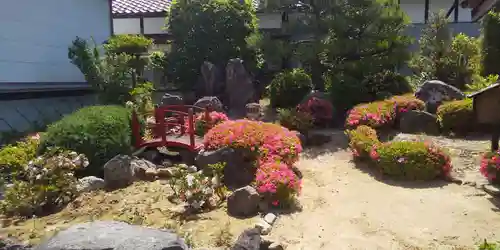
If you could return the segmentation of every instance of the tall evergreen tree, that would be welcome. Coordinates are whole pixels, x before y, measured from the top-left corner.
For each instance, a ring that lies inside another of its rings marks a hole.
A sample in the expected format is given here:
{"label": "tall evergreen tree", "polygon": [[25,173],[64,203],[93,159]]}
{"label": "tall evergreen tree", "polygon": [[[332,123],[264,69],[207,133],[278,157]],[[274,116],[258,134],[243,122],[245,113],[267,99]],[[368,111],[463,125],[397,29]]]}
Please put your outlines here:
{"label": "tall evergreen tree", "polygon": [[491,74],[496,74],[500,75],[500,13],[500,1],[492,9],[484,18],[482,21],[483,36],[482,43],[483,70],[482,75],[487,76]]}

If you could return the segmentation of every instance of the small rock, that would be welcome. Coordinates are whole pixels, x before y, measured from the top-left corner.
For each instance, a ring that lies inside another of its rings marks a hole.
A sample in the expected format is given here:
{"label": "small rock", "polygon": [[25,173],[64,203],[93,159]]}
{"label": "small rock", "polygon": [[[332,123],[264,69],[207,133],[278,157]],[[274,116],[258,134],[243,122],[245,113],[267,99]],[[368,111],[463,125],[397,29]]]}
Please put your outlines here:
{"label": "small rock", "polygon": [[180,169],[188,170],[186,169],[188,169],[188,165],[183,163],[179,164],[176,166]]}
{"label": "small rock", "polygon": [[134,179],[134,170],[131,164],[132,160],[131,156],[123,155],[117,155],[105,164],[103,168],[104,170],[104,179],[105,183],[108,188],[122,188],[127,186],[133,183]]}
{"label": "small rock", "polygon": [[267,213],[264,217],[264,221],[271,225],[273,225],[277,218],[277,216],[275,214],[271,213]]}
{"label": "small rock", "polygon": [[146,178],[149,180],[153,180],[156,179],[157,175],[158,175],[158,171],[154,168],[150,168],[145,171]]}
{"label": "small rock", "polygon": [[173,168],[161,168],[157,170],[157,176],[160,178],[169,178],[174,176],[175,175],[175,171],[179,171],[177,169]]}
{"label": "small rock", "polygon": [[435,134],[439,134],[439,127],[436,115],[423,111],[413,110],[405,112],[401,115],[399,123],[399,127],[402,133],[423,133],[435,135]]}
{"label": "small rock", "polygon": [[215,96],[205,96],[196,101],[193,106],[195,106],[204,109],[210,107],[210,111],[214,111],[221,112],[223,111],[223,105],[221,101]]}
{"label": "small rock", "polygon": [[103,179],[93,176],[88,176],[82,178],[77,181],[79,182],[77,185],[77,191],[82,193],[103,189],[105,186],[105,182]]}
{"label": "small rock", "polygon": [[284,250],[285,248],[283,244],[279,242],[274,242],[267,248],[270,250]]}
{"label": "small rock", "polygon": [[159,152],[160,151],[154,150],[147,150],[140,154],[140,158],[142,158],[147,161],[154,163],[154,162],[158,162],[158,161],[161,156]]}
{"label": "small rock", "polygon": [[259,200],[260,202],[260,197],[257,191],[253,187],[249,186],[245,186],[236,190],[228,197],[227,201],[227,205],[228,213],[233,216],[252,216],[256,214],[258,210]]}
{"label": "small rock", "polygon": [[190,173],[194,173],[198,171],[197,167],[193,165],[188,167],[187,166],[187,171]]}
{"label": "small rock", "polygon": [[263,220],[261,220],[255,224],[255,228],[258,228],[260,231],[261,235],[266,235],[270,233],[272,226],[270,224]]}
{"label": "small rock", "polygon": [[168,168],[173,166],[173,164],[171,160],[167,159],[163,159],[161,165],[163,168]]}
{"label": "small rock", "polygon": [[260,246],[262,238],[261,239],[260,230],[257,228],[252,228],[246,230],[241,233],[236,242],[230,249],[233,250],[260,250]]}
{"label": "small rock", "polygon": [[490,185],[492,184],[488,184],[483,186],[483,190],[493,196],[497,196],[500,197],[500,188],[496,186]]}
{"label": "small rock", "polygon": [[170,105],[180,105],[184,104],[183,98],[180,96],[167,93],[165,93],[161,99],[161,106]]}

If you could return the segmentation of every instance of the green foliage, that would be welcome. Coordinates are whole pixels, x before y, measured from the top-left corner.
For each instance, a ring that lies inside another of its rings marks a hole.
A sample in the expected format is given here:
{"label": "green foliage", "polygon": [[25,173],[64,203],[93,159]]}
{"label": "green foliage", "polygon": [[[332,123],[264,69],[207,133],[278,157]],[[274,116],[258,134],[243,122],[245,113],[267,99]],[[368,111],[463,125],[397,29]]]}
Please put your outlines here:
{"label": "green foliage", "polygon": [[88,166],[88,160],[84,155],[62,150],[57,148],[52,148],[41,156],[28,163],[23,177],[14,180],[13,185],[6,189],[4,200],[0,201],[0,212],[5,215],[11,216],[13,215],[20,216],[43,215],[52,212],[56,209],[60,208],[75,198],[77,194],[76,186],[78,181],[74,176],[75,171]]}
{"label": "green foliage", "polygon": [[297,106],[306,95],[312,90],[312,86],[311,77],[301,69],[292,69],[294,70],[279,73],[275,77],[271,83],[268,88],[271,104],[276,107],[285,108],[289,108]]}
{"label": "green foliage", "polygon": [[405,141],[395,141],[376,145],[370,154],[371,158],[375,161],[376,166],[380,168],[381,172],[396,179],[411,180],[431,180],[444,175],[448,174],[451,169],[451,164],[449,156],[443,151],[441,149],[423,142]]}
{"label": "green foliage", "polygon": [[39,140],[28,137],[16,143],[11,145],[7,145],[0,149],[0,179],[6,181],[10,181],[23,174],[24,168],[28,163],[30,161],[35,158],[39,142]]}
{"label": "green foliage", "polygon": [[130,94],[132,98],[133,102],[128,102],[128,106],[134,109],[137,113],[139,115],[145,120],[149,114],[151,116],[154,109],[152,98],[153,93],[154,89],[153,83],[149,82],[145,82],[138,85],[133,89],[131,90]]}
{"label": "green foliage", "polygon": [[474,122],[473,104],[472,99],[463,99],[465,100],[460,100],[448,102],[443,104],[438,107],[437,114],[440,125],[443,132],[452,132],[460,135],[465,134],[470,131],[474,129]]}
{"label": "green foliage", "polygon": [[130,99],[129,92],[132,87],[134,70],[130,66],[132,56],[124,54],[109,54],[105,56],[101,55],[100,50],[95,43],[91,44],[87,41],[77,37],[72,43],[68,50],[68,57],[75,66],[77,66],[84,75],[86,80],[97,93],[99,100],[102,104],[123,104]]}
{"label": "green foliage", "polygon": [[153,51],[149,56],[150,66],[154,69],[165,69],[167,65],[167,58],[164,52],[160,51]]}
{"label": "green foliage", "polygon": [[482,23],[482,34],[483,32],[482,46],[483,68],[482,75],[485,76],[493,74],[500,75],[500,60],[499,62],[500,54],[500,3],[497,3],[487,15],[483,18]]}
{"label": "green foliage", "polygon": [[[409,64],[417,75],[425,74],[429,78],[437,79],[454,86],[460,89],[464,89],[467,84],[471,84],[475,75],[479,74],[481,65],[480,46],[480,41],[461,33],[453,37],[445,13],[442,11],[434,14],[429,25],[422,31],[422,35],[419,42],[419,51],[412,59]],[[423,83],[422,80],[418,85]]]}
{"label": "green foliage", "polygon": [[246,67],[250,72],[256,67],[257,59],[257,50],[248,44],[248,39],[257,32],[257,25],[256,18],[253,8],[250,4],[242,4],[236,0],[223,0],[193,1],[180,0],[173,2],[167,17],[167,25],[172,36],[172,49],[167,58],[169,79],[183,90],[191,90],[198,79],[201,65],[205,61],[209,61],[216,65],[225,66],[230,58],[241,58],[244,62]]}
{"label": "green foliage", "polygon": [[349,146],[352,152],[354,157],[361,160],[366,160],[370,158],[370,153],[373,146],[380,144],[377,134],[375,130],[365,125],[362,125],[352,130],[346,130],[346,133],[349,139]]}
{"label": "green foliage", "polygon": [[123,107],[109,105],[111,106],[96,106],[86,107],[79,110],[50,125],[47,130],[46,134],[42,137],[41,148],[42,151],[51,146],[56,146],[83,153],[90,159],[90,165],[86,170],[84,174],[91,175],[102,175],[102,166],[109,160],[118,154],[125,154],[130,152],[131,142],[131,130],[130,123],[131,115],[129,110]]}
{"label": "green foliage", "polygon": [[123,53],[131,55],[137,55],[146,52],[149,46],[152,45],[153,41],[152,39],[147,38],[142,35],[121,34],[119,35],[115,35],[110,38],[104,46],[107,53],[119,54]]}
{"label": "green foliage", "polygon": [[489,242],[485,239],[483,243],[478,246],[478,250],[500,250],[500,243],[493,243]]}
{"label": "green foliage", "polygon": [[288,130],[293,130],[298,131],[302,133],[307,133],[313,126],[313,116],[308,113],[299,111],[295,109],[278,109],[278,120],[281,126],[290,129]]}
{"label": "green foliage", "polygon": [[488,75],[487,77],[483,77],[479,75],[476,75],[473,80],[473,83],[471,84],[466,85],[467,89],[467,92],[476,92],[488,87],[491,85],[495,84],[499,80],[499,76],[497,75]]}

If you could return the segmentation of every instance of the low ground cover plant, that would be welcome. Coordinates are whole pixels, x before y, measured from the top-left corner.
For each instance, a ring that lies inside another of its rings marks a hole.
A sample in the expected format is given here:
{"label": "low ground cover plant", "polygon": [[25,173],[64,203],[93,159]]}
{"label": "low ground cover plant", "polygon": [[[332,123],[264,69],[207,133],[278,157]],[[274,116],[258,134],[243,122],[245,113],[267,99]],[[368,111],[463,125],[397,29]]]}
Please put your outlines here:
{"label": "low ground cover plant", "polygon": [[460,100],[447,102],[439,106],[436,113],[437,113],[439,123],[443,132],[448,133],[452,132],[453,133],[460,135],[466,134],[474,129],[474,116],[472,99],[466,99]]}
{"label": "low ground cover plant", "polygon": [[376,145],[380,143],[375,130],[365,125],[362,125],[352,130],[347,130],[346,133],[349,139],[349,146],[352,152],[355,159],[364,160],[370,159],[370,153],[374,145]]}

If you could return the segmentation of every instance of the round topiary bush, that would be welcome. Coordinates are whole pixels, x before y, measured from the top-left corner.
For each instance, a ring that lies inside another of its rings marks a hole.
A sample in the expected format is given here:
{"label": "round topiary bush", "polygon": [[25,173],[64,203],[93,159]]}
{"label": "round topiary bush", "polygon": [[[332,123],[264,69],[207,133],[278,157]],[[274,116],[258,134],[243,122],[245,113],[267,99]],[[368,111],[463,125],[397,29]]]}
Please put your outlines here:
{"label": "round topiary bush", "polygon": [[386,100],[389,102],[393,103],[393,104],[396,109],[396,111],[397,115],[412,110],[418,110],[422,111],[425,110],[425,102],[417,98],[412,94],[408,94],[404,95],[394,96]]}
{"label": "round topiary bush", "polygon": [[310,93],[313,87],[311,77],[302,69],[292,69],[294,70],[279,73],[275,77],[269,86],[269,95],[272,107],[287,108],[293,108],[298,105],[307,94]]}
{"label": "round topiary bush", "polygon": [[377,101],[372,103],[362,104],[358,105],[349,111],[346,120],[346,127],[351,129],[361,125],[366,125],[375,129],[389,127],[393,125],[395,118],[396,114],[396,110],[393,104],[389,102],[385,101]]}
{"label": "round topiary bush", "polygon": [[298,156],[302,149],[299,139],[296,134],[281,126],[276,124],[247,120],[236,120],[234,121],[227,121],[217,125],[207,132],[204,138],[204,147],[209,150],[216,150],[224,147],[239,148],[247,149],[255,153],[256,159],[254,160],[259,160],[260,166],[263,163],[279,161],[291,165],[298,160]]}
{"label": "round topiary bush", "polygon": [[443,132],[452,132],[456,134],[462,135],[468,133],[474,129],[474,119],[473,106],[472,99],[465,99],[445,103],[438,107],[437,114],[440,125]]}
{"label": "round topiary bush", "polygon": [[481,174],[491,182],[496,184],[500,184],[500,151],[495,151],[497,152],[488,152],[484,154],[481,161],[480,170]]}
{"label": "round topiary bush", "polygon": [[256,183],[257,191],[271,200],[273,206],[288,206],[294,196],[299,194],[301,190],[301,181],[293,171],[293,170],[285,164],[277,162],[270,162],[262,165],[258,170],[256,176]]}
{"label": "round topiary bush", "polygon": [[399,179],[408,180],[431,180],[441,176],[447,176],[451,170],[451,160],[447,153],[438,147],[424,142],[404,141],[397,141],[393,142],[389,142],[374,146],[370,154],[371,159],[374,161],[376,166],[380,169],[383,174]]}
{"label": "round topiary bush", "polygon": [[42,137],[40,146],[40,150],[43,151],[50,146],[56,146],[82,153],[88,157],[90,164],[86,169],[84,175],[102,175],[103,165],[112,158],[118,154],[125,154],[130,153],[132,143],[131,122],[131,114],[129,110],[123,107],[111,105],[109,106],[96,106],[86,107],[79,110],[48,126],[47,132]]}
{"label": "round topiary bush", "polygon": [[370,159],[370,153],[374,145],[380,144],[377,134],[375,130],[365,125],[362,125],[353,130],[347,130],[346,133],[349,139],[349,146],[352,152],[355,159],[363,160]]}

